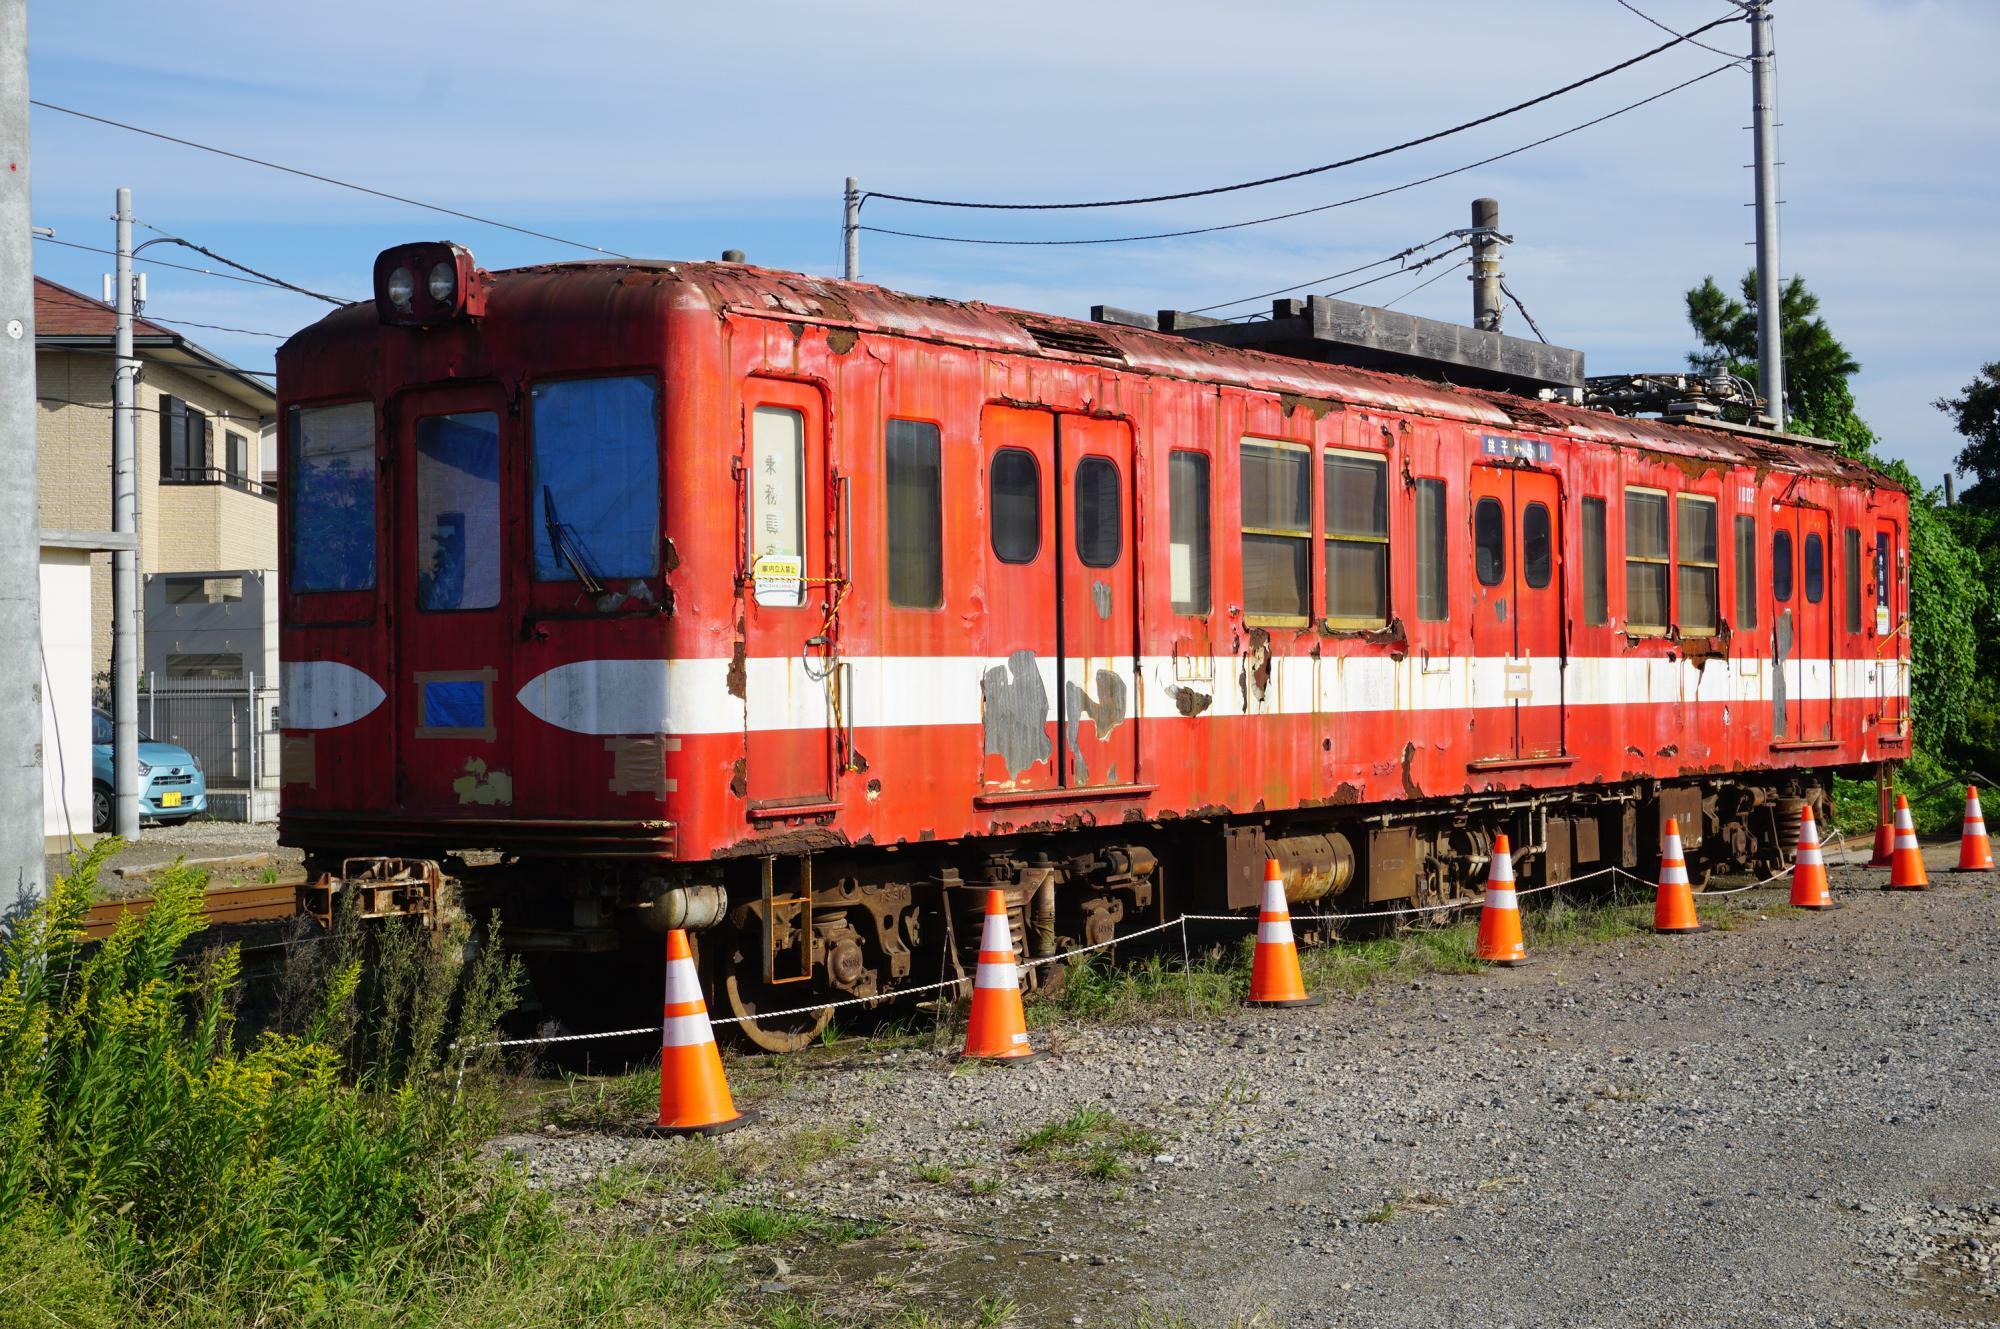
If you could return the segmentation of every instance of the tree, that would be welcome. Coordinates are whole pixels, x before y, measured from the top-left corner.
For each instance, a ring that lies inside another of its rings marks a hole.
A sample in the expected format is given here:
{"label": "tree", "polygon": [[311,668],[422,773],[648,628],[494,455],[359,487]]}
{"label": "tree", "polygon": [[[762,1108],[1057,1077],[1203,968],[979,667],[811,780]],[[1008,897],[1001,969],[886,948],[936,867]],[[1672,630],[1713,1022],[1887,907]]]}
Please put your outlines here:
{"label": "tree", "polygon": [[[1802,278],[1795,275],[1782,285],[1780,307],[1789,423],[1792,430],[1837,442],[1846,455],[1863,456],[1875,446],[1877,438],[1859,416],[1848,379],[1861,368],[1819,315],[1820,299],[1808,291]],[[1741,301],[1727,295],[1711,276],[1686,293],[1687,313],[1702,347],[1688,356],[1689,366],[1707,374],[1726,372],[1758,383],[1756,285],[1754,270],[1743,277]]]}
{"label": "tree", "polygon": [[1933,405],[1953,418],[1955,430],[1968,440],[1955,459],[1957,466],[1977,477],[1962,497],[1967,504],[2000,510],[2000,362],[1987,363],[1957,397],[1939,398]]}

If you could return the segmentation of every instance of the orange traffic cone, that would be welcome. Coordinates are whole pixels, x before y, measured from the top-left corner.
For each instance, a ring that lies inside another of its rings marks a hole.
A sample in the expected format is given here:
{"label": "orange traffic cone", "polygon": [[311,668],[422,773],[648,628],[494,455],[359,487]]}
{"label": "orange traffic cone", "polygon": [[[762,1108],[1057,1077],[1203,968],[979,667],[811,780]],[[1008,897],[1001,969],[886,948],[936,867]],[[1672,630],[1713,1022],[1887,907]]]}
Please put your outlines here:
{"label": "orange traffic cone", "polygon": [[1282,872],[1278,860],[1268,858],[1249,992],[1244,1005],[1263,1007],[1298,1007],[1320,1005],[1324,997],[1307,994],[1291,926]]}
{"label": "orange traffic cone", "polygon": [[753,1121],[755,1111],[738,1111],[734,1106],[708,1016],[690,946],[684,930],[674,928],[667,933],[667,957],[662,1039],[659,1120],[649,1129],[656,1134],[709,1136],[729,1132]]}
{"label": "orange traffic cone", "polygon": [[1895,837],[1891,876],[1886,889],[1927,890],[1929,883],[1906,797],[1898,795],[1896,809]]}
{"label": "orange traffic cone", "polygon": [[1870,868],[1890,867],[1893,861],[1895,833],[1892,816],[1885,816],[1879,821],[1871,857],[1866,866]]}
{"label": "orange traffic cone", "polygon": [[1662,934],[1687,934],[1708,930],[1699,921],[1695,907],[1677,820],[1669,817],[1663,839],[1661,869],[1656,894],[1654,932]]}
{"label": "orange traffic cone", "polygon": [[1991,871],[1995,866],[1983,819],[1983,814],[1976,786],[1967,785],[1959,861],[1955,871]]}
{"label": "orange traffic cone", "polygon": [[982,937],[962,1058],[1014,1062],[1036,1061],[1047,1054],[1031,1047],[1026,1028],[1013,942],[1004,892],[996,888],[987,892]]}
{"label": "orange traffic cone", "polygon": [[1831,910],[1841,906],[1831,898],[1828,880],[1811,805],[1807,804],[1802,811],[1795,856],[1795,864],[1790,902],[1793,907],[1812,910]]}
{"label": "orange traffic cone", "polygon": [[1495,836],[1476,940],[1475,958],[1483,962],[1510,967],[1524,963],[1526,958],[1519,914],[1510,845],[1505,833]]}

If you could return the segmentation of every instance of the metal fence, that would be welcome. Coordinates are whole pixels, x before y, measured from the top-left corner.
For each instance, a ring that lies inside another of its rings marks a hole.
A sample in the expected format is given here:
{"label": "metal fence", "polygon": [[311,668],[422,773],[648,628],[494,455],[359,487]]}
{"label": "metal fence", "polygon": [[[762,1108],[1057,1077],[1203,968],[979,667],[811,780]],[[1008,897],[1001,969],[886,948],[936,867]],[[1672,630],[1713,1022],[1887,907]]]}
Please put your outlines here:
{"label": "metal fence", "polygon": [[184,747],[201,761],[210,795],[210,814],[221,819],[260,821],[272,814],[278,782],[278,689],[253,675],[230,677],[166,677],[147,675],[138,699],[141,723],[147,737]]}

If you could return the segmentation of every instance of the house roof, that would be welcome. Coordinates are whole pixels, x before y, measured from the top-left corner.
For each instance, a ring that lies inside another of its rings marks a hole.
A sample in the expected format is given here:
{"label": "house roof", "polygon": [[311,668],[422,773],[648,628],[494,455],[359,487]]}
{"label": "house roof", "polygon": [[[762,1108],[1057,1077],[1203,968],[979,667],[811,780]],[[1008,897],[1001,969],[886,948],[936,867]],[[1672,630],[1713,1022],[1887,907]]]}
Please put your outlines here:
{"label": "house roof", "polygon": [[[273,386],[185,337],[143,317],[134,316],[133,347],[135,358],[155,360],[198,375],[261,415],[272,415],[277,407]],[[116,311],[111,305],[38,275],[35,279],[36,343],[44,349],[111,347],[116,339]]]}

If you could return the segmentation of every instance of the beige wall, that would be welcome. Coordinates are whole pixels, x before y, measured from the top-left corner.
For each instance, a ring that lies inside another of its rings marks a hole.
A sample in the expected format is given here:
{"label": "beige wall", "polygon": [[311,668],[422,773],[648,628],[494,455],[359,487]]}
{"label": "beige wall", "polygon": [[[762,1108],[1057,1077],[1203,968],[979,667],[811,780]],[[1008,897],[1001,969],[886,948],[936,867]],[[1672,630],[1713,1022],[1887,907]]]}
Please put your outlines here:
{"label": "beige wall", "polygon": [[[234,431],[247,437],[250,478],[258,479],[259,417],[202,376],[144,358],[137,396],[135,449],[138,472],[139,573],[277,568],[277,515],[274,501],[222,485],[160,485],[160,398],[178,396],[213,417],[213,457],[218,468],[226,463],[226,433]],[[102,531],[111,529],[111,357],[44,348],[37,354],[38,452],[41,524],[49,528]],[[111,558],[103,553],[91,557],[92,669],[96,675],[108,674],[111,651]]]}

